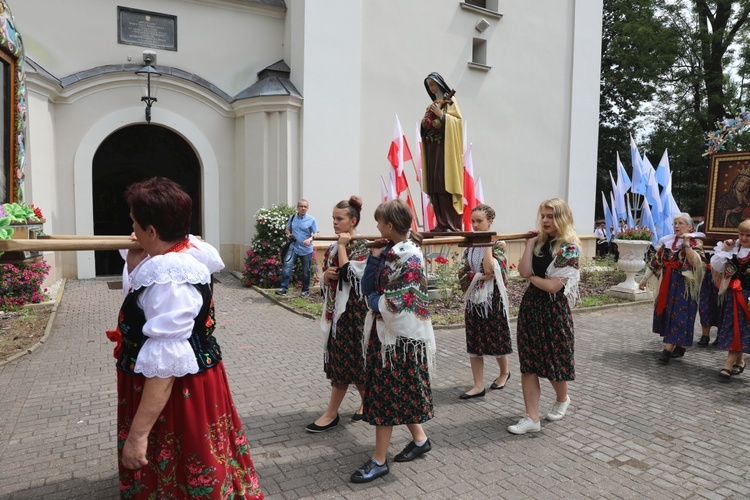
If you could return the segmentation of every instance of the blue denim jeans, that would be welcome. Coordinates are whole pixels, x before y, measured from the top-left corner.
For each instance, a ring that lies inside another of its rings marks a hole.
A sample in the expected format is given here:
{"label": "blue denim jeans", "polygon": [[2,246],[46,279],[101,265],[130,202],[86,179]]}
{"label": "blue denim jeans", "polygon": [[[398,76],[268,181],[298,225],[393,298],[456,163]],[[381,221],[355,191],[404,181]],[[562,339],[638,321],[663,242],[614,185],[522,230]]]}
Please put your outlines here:
{"label": "blue denim jeans", "polygon": [[282,272],[281,289],[287,290],[288,288],[294,265],[297,259],[300,259],[302,263],[302,292],[309,292],[310,276],[310,270],[312,254],[302,255],[297,255],[291,247],[285,257]]}

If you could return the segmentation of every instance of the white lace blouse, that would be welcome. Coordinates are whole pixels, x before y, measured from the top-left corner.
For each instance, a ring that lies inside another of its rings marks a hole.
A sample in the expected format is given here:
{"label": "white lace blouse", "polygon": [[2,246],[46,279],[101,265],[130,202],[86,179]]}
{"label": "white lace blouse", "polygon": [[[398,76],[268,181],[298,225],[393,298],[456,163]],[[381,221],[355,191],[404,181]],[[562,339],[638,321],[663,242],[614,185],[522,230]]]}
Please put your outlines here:
{"label": "white lace blouse", "polygon": [[195,373],[199,370],[195,354],[188,341],[192,333],[195,318],[203,305],[202,294],[192,285],[210,283],[212,273],[225,267],[217,251],[210,245],[191,236],[191,242],[194,246],[183,252],[147,257],[129,275],[126,268],[123,273],[123,294],[146,287],[138,297],[137,304],[147,318],[142,331],[147,338],[138,355],[134,371],[148,377],[167,378],[171,376],[179,377]]}

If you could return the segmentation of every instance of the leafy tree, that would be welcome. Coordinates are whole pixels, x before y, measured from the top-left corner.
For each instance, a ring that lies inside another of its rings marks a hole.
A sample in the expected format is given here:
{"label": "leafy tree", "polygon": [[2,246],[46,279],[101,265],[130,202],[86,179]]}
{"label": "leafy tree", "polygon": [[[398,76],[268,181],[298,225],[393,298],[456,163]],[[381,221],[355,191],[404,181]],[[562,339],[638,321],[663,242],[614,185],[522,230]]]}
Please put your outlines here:
{"label": "leafy tree", "polygon": [[[629,165],[629,136],[632,132],[643,103],[651,101],[656,91],[663,83],[663,77],[676,60],[679,47],[677,30],[664,18],[660,0],[606,0],[604,4],[602,48],[599,139],[597,178],[597,193],[610,190],[609,170],[615,170],[615,155],[618,151],[624,164]],[[597,195],[597,207],[601,197]]]}
{"label": "leafy tree", "polygon": [[[630,2],[605,0],[603,55],[602,60],[602,98],[599,146],[598,184],[615,162],[611,148],[629,157],[627,131],[638,125],[646,139],[644,144],[653,155],[650,159],[655,166],[664,149],[668,149],[673,173],[673,192],[679,207],[694,214],[703,214],[709,160],[703,156],[705,149],[704,133],[715,129],[715,123],[748,101],[750,77],[750,32],[748,20],[750,13],[750,2],[726,0],[639,0]],[[737,138],[734,147],[749,141]]]}
{"label": "leafy tree", "polygon": [[749,45],[747,20],[750,13],[750,2],[726,0],[671,0],[664,7],[667,19],[680,33],[680,45],[679,56],[670,70],[664,86],[659,89],[651,120],[653,131],[649,138],[650,150],[661,153],[666,147],[669,151],[673,175],[673,193],[679,206],[692,214],[704,214],[709,160],[703,154],[706,148],[705,133],[716,128],[716,122],[733,113],[742,103],[747,90]]}

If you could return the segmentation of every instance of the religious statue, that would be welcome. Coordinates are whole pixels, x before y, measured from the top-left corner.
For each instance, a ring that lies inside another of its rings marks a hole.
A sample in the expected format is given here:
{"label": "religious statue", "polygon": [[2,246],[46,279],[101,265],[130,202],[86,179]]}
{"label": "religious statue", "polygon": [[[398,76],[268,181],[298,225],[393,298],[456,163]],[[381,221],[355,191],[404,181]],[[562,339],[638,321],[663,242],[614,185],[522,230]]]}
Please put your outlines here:
{"label": "religious statue", "polygon": [[450,89],[439,73],[433,71],[423,82],[432,102],[427,108],[421,123],[423,182],[423,190],[429,197],[434,209],[436,220],[435,232],[457,232],[462,230],[463,196],[463,141],[462,118],[459,107],[453,95],[455,91]]}

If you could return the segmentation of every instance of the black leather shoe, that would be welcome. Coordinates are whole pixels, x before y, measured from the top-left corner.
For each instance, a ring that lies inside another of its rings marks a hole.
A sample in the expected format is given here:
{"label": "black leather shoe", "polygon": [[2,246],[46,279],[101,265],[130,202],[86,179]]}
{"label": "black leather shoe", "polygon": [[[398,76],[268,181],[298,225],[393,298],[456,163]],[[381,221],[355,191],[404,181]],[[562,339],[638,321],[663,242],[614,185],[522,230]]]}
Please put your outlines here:
{"label": "black leather shoe", "polygon": [[394,458],[394,461],[399,462],[407,462],[411,461],[415,459],[421,455],[430,451],[431,449],[431,443],[428,438],[427,441],[421,446],[417,446],[415,442],[411,441],[404,449],[401,453],[397,454]]}
{"label": "black leather shoe", "polygon": [[659,359],[662,363],[667,364],[668,364],[672,356],[672,352],[666,349],[663,349],[662,353],[660,355]]}
{"label": "black leather shoe", "polygon": [[471,395],[465,393],[459,396],[459,398],[463,400],[481,397],[485,396],[486,392],[484,389],[479,393],[478,393]]}
{"label": "black leather shoe", "polygon": [[363,413],[355,413],[354,415],[353,413],[351,420],[354,421],[359,421],[363,420],[364,416]]}
{"label": "black leather shoe", "polygon": [[324,426],[320,426],[313,423],[306,426],[307,432],[318,433],[326,431],[338,425],[340,420],[338,413],[336,417],[331,423]]}
{"label": "black leather shoe", "polygon": [[686,348],[681,346],[675,346],[670,357],[675,358],[683,357],[686,351]]}
{"label": "black leather shoe", "polygon": [[387,461],[382,465],[378,465],[373,459],[369,459],[365,464],[354,472],[351,476],[351,482],[356,483],[366,483],[383,476],[389,474],[389,469]]}
{"label": "black leather shoe", "polygon": [[697,342],[697,346],[702,347],[706,347],[709,345],[710,337],[706,335],[707,336],[704,336],[702,335],[700,340]]}
{"label": "black leather shoe", "polygon": [[504,384],[503,385],[499,385],[495,382],[493,382],[490,388],[490,389],[495,390],[499,390],[504,389],[505,386],[508,382],[511,376],[509,372]]}

